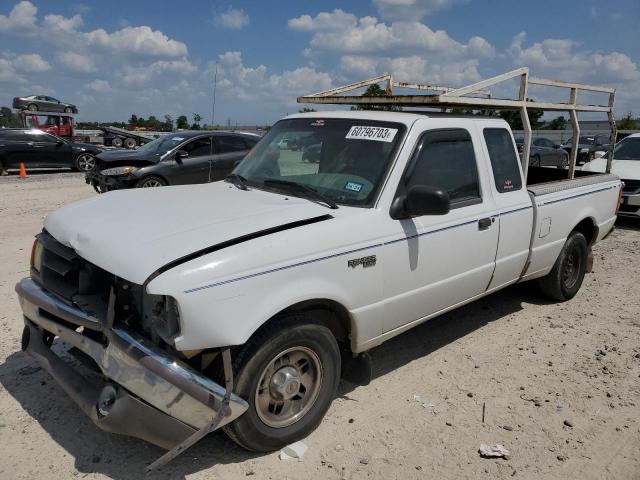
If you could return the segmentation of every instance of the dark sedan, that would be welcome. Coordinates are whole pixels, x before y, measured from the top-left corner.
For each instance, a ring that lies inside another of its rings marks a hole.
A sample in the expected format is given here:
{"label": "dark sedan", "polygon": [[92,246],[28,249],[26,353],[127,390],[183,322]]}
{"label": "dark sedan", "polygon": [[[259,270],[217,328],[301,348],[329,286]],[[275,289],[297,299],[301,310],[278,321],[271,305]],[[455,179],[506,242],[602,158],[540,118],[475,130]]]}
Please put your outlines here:
{"label": "dark sedan", "polygon": [[0,129],[0,171],[19,168],[21,162],[28,168],[72,168],[81,171],[90,171],[95,166],[94,159],[97,154],[103,151],[103,147],[92,144],[73,142],[39,130],[29,129]]}
{"label": "dark sedan", "polygon": [[[569,154],[559,145],[546,138],[539,137],[533,140],[530,150],[529,161],[529,165],[534,166],[553,166],[559,168],[564,168],[568,166],[569,160]],[[524,141],[524,138],[516,138],[519,153],[522,154]]]}
{"label": "dark sedan", "polygon": [[[597,135],[592,135],[580,136],[578,140],[578,145],[577,164],[581,165],[593,159],[596,151],[608,151],[610,143],[610,136],[607,134],[599,134]],[[569,138],[562,146],[567,152],[571,153],[572,145],[572,138]]]}
{"label": "dark sedan", "polygon": [[158,187],[168,185],[206,183],[224,179],[260,139],[258,135],[237,132],[207,131],[184,131],[166,135],[150,142],[134,150],[115,150],[103,152],[96,157],[97,168],[86,175],[86,181],[100,193],[112,190],[137,187]]}
{"label": "dark sedan", "polygon": [[15,97],[13,100],[13,109],[34,111],[55,112],[74,113],[78,113],[77,107],[73,104],[62,102],[61,101],[49,96],[39,95],[32,95],[24,97]]}

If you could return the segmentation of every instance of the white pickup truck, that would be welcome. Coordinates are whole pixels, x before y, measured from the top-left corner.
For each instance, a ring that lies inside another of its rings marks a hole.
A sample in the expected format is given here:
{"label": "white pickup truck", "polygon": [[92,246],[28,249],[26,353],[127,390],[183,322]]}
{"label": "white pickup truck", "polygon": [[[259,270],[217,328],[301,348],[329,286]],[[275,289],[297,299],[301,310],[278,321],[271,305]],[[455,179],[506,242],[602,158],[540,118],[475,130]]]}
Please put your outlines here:
{"label": "white pickup truck", "polygon": [[[366,378],[366,363],[360,354],[433,317],[518,282],[537,279],[544,293],[561,302],[576,295],[590,266],[591,247],[613,229],[622,186],[618,177],[610,174],[587,174],[565,181],[567,170],[530,167],[526,184],[511,131],[503,119],[374,111],[341,111],[293,115],[277,122],[224,183],[112,192],[66,206],[48,215],[33,247],[30,275],[15,286],[25,317],[23,345],[60,384],[101,429],[139,437],[163,447],[181,449],[219,425],[241,446],[256,451],[271,451],[308,435],[320,422],[334,398],[341,376]],[[100,374],[87,377],[58,357],[59,350],[49,348],[56,337],[65,342]]]}

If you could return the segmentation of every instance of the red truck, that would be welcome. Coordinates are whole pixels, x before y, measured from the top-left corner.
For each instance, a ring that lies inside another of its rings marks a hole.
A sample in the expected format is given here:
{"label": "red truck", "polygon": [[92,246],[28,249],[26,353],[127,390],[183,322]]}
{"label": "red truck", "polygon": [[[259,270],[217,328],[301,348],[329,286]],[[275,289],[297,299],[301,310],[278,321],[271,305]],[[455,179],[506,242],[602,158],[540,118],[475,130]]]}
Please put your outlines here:
{"label": "red truck", "polygon": [[74,115],[66,113],[33,112],[24,110],[19,113],[22,120],[22,126],[25,128],[32,128],[41,130],[61,137],[70,138],[74,137],[75,120]]}

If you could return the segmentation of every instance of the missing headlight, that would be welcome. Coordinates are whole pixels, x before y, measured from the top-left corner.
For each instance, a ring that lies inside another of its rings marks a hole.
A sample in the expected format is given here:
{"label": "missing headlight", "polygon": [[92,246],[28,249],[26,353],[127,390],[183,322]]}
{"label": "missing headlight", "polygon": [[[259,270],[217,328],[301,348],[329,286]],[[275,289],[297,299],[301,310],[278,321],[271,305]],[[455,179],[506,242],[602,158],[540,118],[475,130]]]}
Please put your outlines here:
{"label": "missing headlight", "polygon": [[178,335],[180,326],[179,319],[179,309],[176,301],[172,297],[155,295],[146,295],[144,309],[144,322],[149,328],[151,334],[152,340],[157,341],[158,337],[168,344],[173,345],[173,339]]}

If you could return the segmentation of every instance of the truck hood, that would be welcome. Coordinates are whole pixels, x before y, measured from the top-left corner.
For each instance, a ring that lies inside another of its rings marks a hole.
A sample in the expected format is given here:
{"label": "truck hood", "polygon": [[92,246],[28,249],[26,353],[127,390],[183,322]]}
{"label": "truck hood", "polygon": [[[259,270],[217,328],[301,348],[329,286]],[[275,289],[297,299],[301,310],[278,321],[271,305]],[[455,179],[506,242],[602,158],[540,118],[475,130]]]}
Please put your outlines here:
{"label": "truck hood", "polygon": [[[611,172],[622,179],[633,180],[640,180],[640,160],[619,160],[613,159],[612,164]],[[597,158],[585,164],[582,168],[584,170],[594,172],[605,172],[607,159],[605,158]]]}
{"label": "truck hood", "polygon": [[272,228],[327,215],[332,210],[307,200],[253,189],[244,192],[225,182],[209,184],[115,191],[70,204],[48,215],[43,227],[61,243],[72,248],[84,259],[117,276],[142,285],[152,273],[171,262],[204,249]]}

